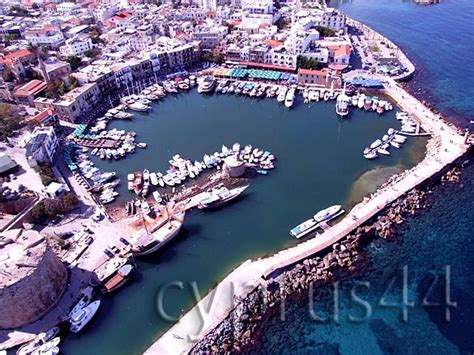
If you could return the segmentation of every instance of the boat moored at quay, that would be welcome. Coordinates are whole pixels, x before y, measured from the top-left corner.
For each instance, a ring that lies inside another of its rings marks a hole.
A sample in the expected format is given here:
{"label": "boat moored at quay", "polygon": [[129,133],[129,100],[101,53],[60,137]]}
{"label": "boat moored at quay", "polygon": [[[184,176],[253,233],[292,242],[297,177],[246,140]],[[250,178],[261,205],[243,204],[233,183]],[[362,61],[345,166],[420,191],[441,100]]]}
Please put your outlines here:
{"label": "boat moored at quay", "polygon": [[229,189],[227,187],[223,186],[215,188],[210,191],[206,193],[200,201],[198,207],[200,209],[211,209],[220,207],[230,202],[235,199],[249,187],[249,185],[245,185],[245,186]]}

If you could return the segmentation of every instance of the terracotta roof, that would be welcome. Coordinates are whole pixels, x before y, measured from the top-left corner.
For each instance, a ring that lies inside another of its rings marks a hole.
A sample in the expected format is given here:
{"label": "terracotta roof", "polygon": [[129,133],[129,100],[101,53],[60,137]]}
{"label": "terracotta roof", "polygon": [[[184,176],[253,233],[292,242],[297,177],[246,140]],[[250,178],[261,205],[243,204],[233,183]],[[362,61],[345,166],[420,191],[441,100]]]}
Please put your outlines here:
{"label": "terracotta roof", "polygon": [[38,80],[35,79],[25,84],[19,88],[15,91],[14,96],[19,97],[27,97],[31,95],[36,95],[43,91],[47,89],[47,85],[45,82]]}
{"label": "terracotta roof", "polygon": [[14,61],[20,58],[25,57],[32,55],[32,54],[33,53],[26,49],[22,49],[10,53],[6,55],[5,55],[4,59],[6,60],[10,60]]}
{"label": "terracotta roof", "polygon": [[319,70],[305,69],[299,69],[298,72],[298,74],[310,75],[327,76],[327,71],[323,70]]}
{"label": "terracotta roof", "polygon": [[283,42],[275,40],[268,39],[264,41],[264,43],[270,46],[274,47],[278,47],[284,44]]}

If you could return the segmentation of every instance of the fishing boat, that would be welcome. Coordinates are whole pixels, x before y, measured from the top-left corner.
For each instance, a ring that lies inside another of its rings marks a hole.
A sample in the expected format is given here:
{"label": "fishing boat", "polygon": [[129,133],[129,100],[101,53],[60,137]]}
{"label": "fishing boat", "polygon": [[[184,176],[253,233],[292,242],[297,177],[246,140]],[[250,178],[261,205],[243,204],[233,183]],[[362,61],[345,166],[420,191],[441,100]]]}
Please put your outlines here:
{"label": "fishing boat", "polygon": [[108,278],[106,282],[104,282],[102,289],[102,293],[110,293],[116,290],[125,284],[128,280],[132,274],[134,270],[134,266],[127,263],[119,268],[115,274]]}
{"label": "fishing boat", "polygon": [[190,86],[184,81],[180,81],[178,84],[178,88],[184,91],[186,91],[190,89]]}
{"label": "fishing boat", "polygon": [[352,106],[357,107],[358,105],[359,96],[358,95],[354,95],[353,97],[352,95],[351,102]]}
{"label": "fishing boat", "polygon": [[343,212],[342,207],[341,205],[336,205],[329,207],[320,211],[314,215],[314,219],[317,223],[326,222],[334,218],[339,215]]}
{"label": "fishing boat", "polygon": [[208,75],[203,78],[203,80],[199,83],[198,90],[197,88],[198,93],[210,93],[214,88],[216,82],[214,77],[210,75]]}
{"label": "fishing boat", "polygon": [[138,195],[141,193],[143,185],[143,175],[141,171],[136,171],[134,174],[133,188],[134,192]]}
{"label": "fishing boat", "polygon": [[28,354],[35,355],[55,355],[59,354],[60,350],[58,346],[61,340],[60,337],[56,337],[46,342],[36,349],[30,353]]}
{"label": "fishing boat", "polygon": [[76,333],[80,332],[85,326],[93,317],[96,313],[100,305],[100,300],[96,300],[83,308],[79,310],[75,311],[71,314],[70,319],[71,326],[70,328],[71,332]]}
{"label": "fishing boat", "polygon": [[158,191],[154,191],[152,195],[156,202],[160,204],[162,201],[163,200],[159,192]]}
{"label": "fishing boat", "polygon": [[339,116],[343,117],[348,115],[349,110],[350,98],[343,92],[337,97],[336,104],[336,112]]}
{"label": "fishing boat", "polygon": [[247,189],[249,185],[246,185],[241,187],[229,189],[224,186],[219,187],[221,188],[216,188],[206,193],[199,203],[198,208],[202,209],[206,209],[217,208],[233,200],[238,197],[241,193]]}
{"label": "fishing boat", "polygon": [[285,98],[285,102],[284,103],[287,108],[291,108],[293,106],[295,97],[295,90],[294,88],[290,88],[287,93]]}
{"label": "fishing boat", "polygon": [[313,219],[315,218],[311,218],[293,228],[289,231],[290,235],[296,238],[300,238],[306,235],[317,228],[317,222]]}
{"label": "fishing boat", "polygon": [[171,216],[169,220],[162,224],[159,228],[152,232],[144,231],[138,236],[131,246],[131,251],[134,256],[142,256],[150,254],[158,250],[159,249],[175,237],[179,232],[184,221],[185,212],[179,212]]}

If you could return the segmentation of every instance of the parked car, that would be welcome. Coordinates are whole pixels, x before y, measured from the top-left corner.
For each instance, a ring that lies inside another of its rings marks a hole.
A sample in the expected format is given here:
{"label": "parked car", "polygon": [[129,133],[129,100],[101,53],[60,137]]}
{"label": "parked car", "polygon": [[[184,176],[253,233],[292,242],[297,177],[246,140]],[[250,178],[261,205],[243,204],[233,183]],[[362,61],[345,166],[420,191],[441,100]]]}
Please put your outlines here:
{"label": "parked car", "polygon": [[121,251],[114,245],[106,247],[114,253],[117,254]]}
{"label": "parked car", "polygon": [[114,254],[107,248],[102,251],[109,257],[114,257]]}
{"label": "parked car", "polygon": [[125,245],[130,245],[130,243],[125,238],[121,237],[120,236],[120,240],[119,238],[120,242],[121,242]]}

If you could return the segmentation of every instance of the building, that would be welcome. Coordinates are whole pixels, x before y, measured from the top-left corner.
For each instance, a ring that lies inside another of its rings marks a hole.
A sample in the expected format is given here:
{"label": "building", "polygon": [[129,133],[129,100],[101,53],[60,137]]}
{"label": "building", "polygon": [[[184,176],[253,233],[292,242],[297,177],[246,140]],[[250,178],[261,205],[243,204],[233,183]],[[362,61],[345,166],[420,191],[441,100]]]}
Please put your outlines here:
{"label": "building", "polygon": [[26,49],[21,49],[7,54],[2,58],[0,58],[0,63],[8,67],[16,77],[16,78],[20,78],[21,76],[26,74],[27,69],[35,60],[34,54]]}
{"label": "building", "polygon": [[47,89],[47,84],[40,80],[35,79],[23,85],[16,89],[13,95],[16,101],[20,103],[32,106],[34,101],[41,93]]}
{"label": "building", "polygon": [[346,16],[342,12],[335,9],[332,9],[328,8],[324,13],[322,17],[322,21],[321,25],[329,28],[335,31],[341,31],[341,30],[345,31],[346,27]]}
{"label": "building", "polygon": [[211,26],[207,27],[198,28],[193,34],[193,39],[200,42],[201,49],[207,49],[211,50],[212,49],[219,44],[228,33],[228,28],[225,26]]}
{"label": "building", "polygon": [[34,167],[41,163],[50,164],[53,162],[55,153],[58,145],[58,140],[54,128],[51,126],[45,126],[43,127],[36,127],[32,133],[32,137],[26,146],[26,157],[28,162],[30,166]]}
{"label": "building", "polygon": [[8,156],[3,154],[4,155],[0,155],[0,176],[3,176],[8,174],[19,165]]}
{"label": "building", "polygon": [[327,82],[328,72],[325,70],[317,70],[303,69],[299,69],[298,72],[298,83],[304,85],[308,84],[313,85],[326,87]]}
{"label": "building", "polygon": [[73,55],[77,56],[81,56],[83,53],[93,49],[93,45],[92,41],[89,36],[85,35],[78,35],[65,41],[65,45],[60,48],[61,55],[68,56]]}
{"label": "building", "polygon": [[84,115],[94,108],[100,98],[100,94],[99,89],[96,83],[88,83],[74,89],[61,97],[61,99],[53,103],[53,106],[60,118],[74,123],[76,119]]}
{"label": "building", "polygon": [[39,46],[43,45],[48,46],[54,48],[59,48],[60,45],[64,43],[64,37],[61,31],[57,27],[53,26],[46,26],[39,28],[35,28],[25,31],[24,38],[33,46]]}
{"label": "building", "polygon": [[54,81],[56,79],[61,78],[66,78],[71,72],[71,68],[69,62],[57,61],[51,61],[45,62],[40,59],[39,64],[39,71],[45,82],[49,83]]}
{"label": "building", "polygon": [[0,292],[0,329],[11,329],[26,325],[37,320],[46,314],[60,299],[67,286],[67,271],[65,266],[55,254],[45,239],[38,231],[17,229],[0,234]]}

